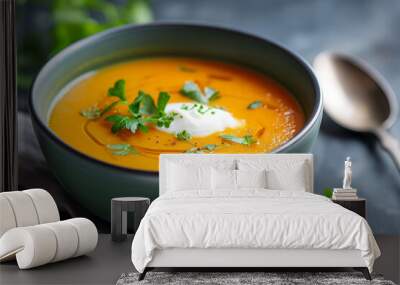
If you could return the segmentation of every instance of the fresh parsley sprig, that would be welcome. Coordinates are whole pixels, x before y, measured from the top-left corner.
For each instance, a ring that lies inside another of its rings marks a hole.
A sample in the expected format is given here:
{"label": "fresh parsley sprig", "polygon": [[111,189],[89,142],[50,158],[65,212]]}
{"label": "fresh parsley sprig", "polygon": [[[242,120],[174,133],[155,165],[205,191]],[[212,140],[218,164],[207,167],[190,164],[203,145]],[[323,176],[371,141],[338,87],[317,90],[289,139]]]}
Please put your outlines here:
{"label": "fresh parsley sprig", "polygon": [[126,129],[135,134],[139,130],[142,132],[147,132],[148,128],[147,124],[153,124],[159,127],[164,127],[168,128],[174,119],[177,113],[166,113],[165,110],[167,104],[171,96],[166,92],[160,92],[157,101],[157,106],[154,102],[153,98],[148,94],[142,91],[139,91],[138,95],[128,107],[129,114],[125,115],[119,114],[115,114],[105,117],[107,121],[112,123],[111,132],[116,133],[122,130]]}
{"label": "fresh parsley sprig", "polygon": [[101,110],[97,106],[93,106],[86,109],[80,110],[80,114],[84,117],[91,120],[97,119],[101,117],[112,109],[118,104],[127,104],[126,94],[125,87],[126,83],[125,80],[121,79],[115,82],[113,86],[108,89],[108,91],[107,95],[110,97],[117,97],[119,101],[115,101],[106,106]]}
{"label": "fresh parsley sprig", "polygon": [[132,145],[128,144],[107,144],[106,147],[110,150],[113,155],[125,156],[131,154],[137,154],[139,153]]}
{"label": "fresh parsley sprig", "polygon": [[217,99],[220,98],[219,93],[220,92],[215,89],[210,87],[205,87],[203,93],[200,88],[195,82],[191,81],[186,81],[182,87],[180,91],[180,93],[184,96],[189,98],[202,104],[208,104],[208,103]]}
{"label": "fresh parsley sprig", "polygon": [[223,135],[220,135],[220,137],[224,140],[225,140],[239,144],[246,145],[250,145],[257,142],[257,140],[251,135],[246,135],[242,137],[238,137],[233,135],[227,134]]}
{"label": "fresh parsley sprig", "polygon": [[176,138],[180,141],[187,141],[191,139],[192,137],[190,133],[185,130],[184,130],[180,132],[179,132],[176,134]]}

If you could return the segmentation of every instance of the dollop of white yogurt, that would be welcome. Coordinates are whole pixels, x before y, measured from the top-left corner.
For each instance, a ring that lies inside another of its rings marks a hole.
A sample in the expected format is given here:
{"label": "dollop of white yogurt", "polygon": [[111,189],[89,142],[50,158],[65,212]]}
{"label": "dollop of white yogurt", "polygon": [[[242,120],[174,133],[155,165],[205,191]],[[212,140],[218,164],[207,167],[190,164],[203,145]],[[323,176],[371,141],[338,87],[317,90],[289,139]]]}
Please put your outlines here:
{"label": "dollop of white yogurt", "polygon": [[198,103],[171,103],[166,106],[165,113],[176,113],[175,117],[169,128],[162,127],[157,129],[168,133],[175,134],[185,130],[190,133],[194,137],[198,137],[207,136],[211,134],[225,130],[227,128],[236,128],[243,125],[245,121],[235,119],[230,112],[217,108],[210,107],[210,106]]}

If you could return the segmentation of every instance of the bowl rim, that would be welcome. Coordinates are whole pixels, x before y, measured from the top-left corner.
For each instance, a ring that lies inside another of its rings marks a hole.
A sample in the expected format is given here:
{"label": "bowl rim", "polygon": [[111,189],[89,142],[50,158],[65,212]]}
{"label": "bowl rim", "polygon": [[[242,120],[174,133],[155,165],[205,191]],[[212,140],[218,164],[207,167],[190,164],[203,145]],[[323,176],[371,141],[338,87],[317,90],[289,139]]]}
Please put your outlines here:
{"label": "bowl rim", "polygon": [[236,34],[242,36],[265,42],[277,48],[282,50],[290,56],[304,68],[311,80],[314,89],[316,102],[311,113],[309,121],[305,125],[295,136],[283,144],[269,152],[272,153],[277,153],[299,141],[302,138],[310,131],[318,120],[323,108],[322,95],[320,87],[316,76],[311,65],[307,62],[299,55],[282,44],[277,42],[255,34],[237,29],[218,25],[212,25],[201,23],[195,23],[180,21],[156,21],[151,23],[141,24],[130,24],[108,29],[104,31],[82,39],[68,46],[59,52],[44,64],[36,76],[30,88],[28,104],[32,120],[36,122],[40,129],[48,136],[68,151],[73,153],[78,156],[100,165],[104,167],[131,173],[139,173],[143,175],[153,176],[157,176],[159,171],[134,169],[109,163],[88,155],[74,148],[66,143],[49,129],[46,123],[41,120],[33,104],[34,98],[33,94],[38,81],[43,77],[45,73],[65,57],[93,41],[101,38],[113,33],[131,29],[142,29],[158,27],[181,27],[207,29]]}

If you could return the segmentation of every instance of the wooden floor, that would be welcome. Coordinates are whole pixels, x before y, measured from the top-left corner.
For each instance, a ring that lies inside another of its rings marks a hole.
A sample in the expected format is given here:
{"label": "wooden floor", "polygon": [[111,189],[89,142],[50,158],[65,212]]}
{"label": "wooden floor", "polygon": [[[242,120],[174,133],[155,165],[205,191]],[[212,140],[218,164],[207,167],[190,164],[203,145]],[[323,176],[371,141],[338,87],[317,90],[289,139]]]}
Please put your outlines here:
{"label": "wooden floor", "polygon": [[[135,271],[130,259],[131,236],[127,241],[120,243],[111,242],[110,235],[105,234],[101,234],[99,238],[99,243],[97,249],[88,256],[84,256],[69,260],[47,265],[29,270],[19,270],[15,262],[4,263],[0,265],[0,285],[29,284],[115,284],[119,277],[122,273]],[[391,236],[376,236],[377,241],[382,252],[382,257],[377,260],[375,267],[375,272],[383,274],[385,278],[393,281],[399,284],[400,276],[400,236],[395,237]],[[317,269],[307,269],[307,271],[313,271]],[[338,271],[347,270],[338,268]],[[335,269],[329,269],[329,271],[335,271]],[[280,272],[285,269],[279,269]]]}

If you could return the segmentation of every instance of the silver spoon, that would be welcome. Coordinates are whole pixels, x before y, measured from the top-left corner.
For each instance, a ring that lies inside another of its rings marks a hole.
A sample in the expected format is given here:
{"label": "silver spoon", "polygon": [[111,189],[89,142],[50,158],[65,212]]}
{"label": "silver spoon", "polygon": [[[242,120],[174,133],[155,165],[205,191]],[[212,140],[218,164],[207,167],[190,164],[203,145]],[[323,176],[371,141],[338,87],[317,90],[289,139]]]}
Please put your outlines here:
{"label": "silver spoon", "polygon": [[385,80],[378,73],[361,61],[342,54],[325,52],[318,55],[315,59],[313,64],[319,80],[324,98],[324,107],[329,116],[338,124],[348,129],[359,132],[369,132],[375,134],[380,141],[385,150],[390,154],[399,170],[400,170],[400,142],[388,131],[397,118],[399,106],[393,91]]}

